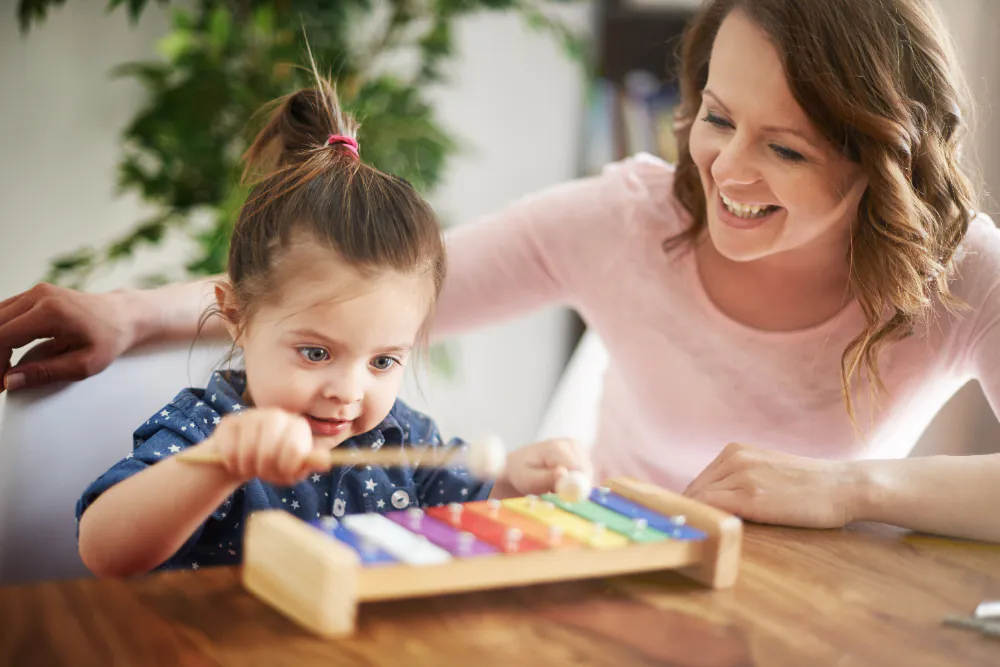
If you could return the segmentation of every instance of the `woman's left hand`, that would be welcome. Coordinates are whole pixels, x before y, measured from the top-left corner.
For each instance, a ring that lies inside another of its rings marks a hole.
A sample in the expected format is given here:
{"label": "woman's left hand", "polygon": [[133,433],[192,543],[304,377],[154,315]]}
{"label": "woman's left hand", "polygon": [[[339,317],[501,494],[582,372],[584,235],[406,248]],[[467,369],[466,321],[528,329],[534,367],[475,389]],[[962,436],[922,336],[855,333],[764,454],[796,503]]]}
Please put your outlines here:
{"label": "woman's left hand", "polygon": [[717,457],[686,489],[685,495],[753,522],[813,528],[835,528],[855,520],[855,508],[858,504],[862,487],[857,467],[848,462],[808,458],[731,443]]}

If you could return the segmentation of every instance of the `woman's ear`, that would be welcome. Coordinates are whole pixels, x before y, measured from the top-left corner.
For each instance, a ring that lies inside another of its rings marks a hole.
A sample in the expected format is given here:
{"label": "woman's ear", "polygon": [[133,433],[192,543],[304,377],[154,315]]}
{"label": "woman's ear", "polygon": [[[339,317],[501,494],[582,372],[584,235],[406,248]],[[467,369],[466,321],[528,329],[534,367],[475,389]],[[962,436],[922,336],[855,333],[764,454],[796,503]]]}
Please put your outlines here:
{"label": "woman's ear", "polygon": [[225,283],[220,283],[215,285],[215,296],[219,312],[223,319],[226,328],[235,345],[239,346],[242,330],[240,323],[238,303],[235,292],[229,284]]}

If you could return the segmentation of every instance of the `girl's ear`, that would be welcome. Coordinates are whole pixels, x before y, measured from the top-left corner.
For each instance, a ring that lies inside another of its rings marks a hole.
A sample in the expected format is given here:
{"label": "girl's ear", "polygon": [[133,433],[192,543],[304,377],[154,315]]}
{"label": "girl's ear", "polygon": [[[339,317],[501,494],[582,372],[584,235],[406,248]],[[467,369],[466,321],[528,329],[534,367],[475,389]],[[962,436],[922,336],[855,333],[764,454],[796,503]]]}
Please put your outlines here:
{"label": "girl's ear", "polygon": [[225,326],[230,336],[236,345],[239,346],[242,335],[242,328],[240,324],[238,303],[235,292],[228,283],[220,283],[215,285],[215,295],[219,312],[222,316]]}

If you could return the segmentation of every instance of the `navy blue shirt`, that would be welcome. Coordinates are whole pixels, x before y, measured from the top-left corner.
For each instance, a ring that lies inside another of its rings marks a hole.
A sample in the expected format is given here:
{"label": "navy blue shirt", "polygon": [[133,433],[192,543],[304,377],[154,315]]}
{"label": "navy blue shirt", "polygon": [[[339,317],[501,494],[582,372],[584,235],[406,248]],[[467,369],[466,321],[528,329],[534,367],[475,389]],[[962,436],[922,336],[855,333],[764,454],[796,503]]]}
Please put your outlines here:
{"label": "navy blue shirt", "polygon": [[[378,512],[487,499],[492,485],[478,480],[461,468],[353,466],[336,468],[325,474],[314,474],[292,487],[279,487],[254,479],[241,486],[200,526],[178,552],[159,567],[163,569],[197,568],[208,565],[235,564],[241,561],[242,530],[250,513],[264,509],[282,509],[308,521],[324,515],[342,516],[349,513]],[[77,503],[76,520],[105,490],[156,463],[206,439],[225,415],[247,408],[241,403],[246,381],[243,372],[214,373],[206,389],[185,389],[135,431],[133,451],[90,485]],[[443,444],[434,421],[397,400],[386,418],[374,429],[339,444],[338,450],[390,447],[407,449],[465,446],[459,439]],[[415,461],[423,453],[414,451]]]}

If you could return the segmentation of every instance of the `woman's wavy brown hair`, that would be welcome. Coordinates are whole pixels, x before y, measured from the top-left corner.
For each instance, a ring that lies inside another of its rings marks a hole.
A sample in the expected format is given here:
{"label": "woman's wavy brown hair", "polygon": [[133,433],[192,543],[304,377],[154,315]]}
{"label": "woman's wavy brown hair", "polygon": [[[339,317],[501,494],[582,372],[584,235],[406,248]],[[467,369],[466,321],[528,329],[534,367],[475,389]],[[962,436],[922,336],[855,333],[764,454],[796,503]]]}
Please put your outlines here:
{"label": "woman's wavy brown hair", "polygon": [[884,391],[876,359],[884,345],[907,336],[931,313],[934,302],[957,305],[947,286],[956,251],[974,214],[973,188],[960,167],[959,139],[966,129],[961,109],[965,89],[947,33],[927,0],[708,0],[688,26],[682,43],[680,73],[681,99],[677,121],[679,156],[673,193],[693,219],[689,229],[664,244],[668,249],[699,239],[706,226],[706,202],[699,175],[688,148],[690,131],[701,105],[713,41],[725,17],[733,10],[741,11],[769,37],[782,60],[792,94],[822,135],[848,158],[859,164],[869,183],[858,207],[858,222],[849,253],[851,290],[867,318],[865,327],[843,352],[841,367],[844,395],[849,415],[854,420],[850,385],[861,372],[868,376],[872,392]]}

